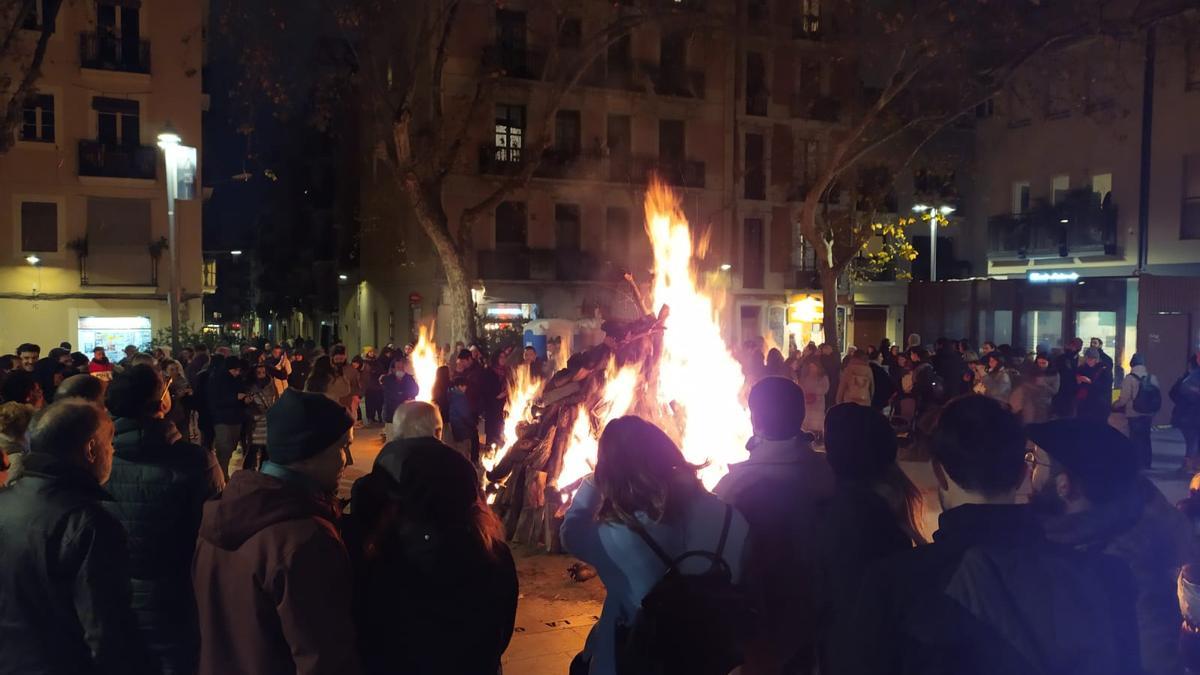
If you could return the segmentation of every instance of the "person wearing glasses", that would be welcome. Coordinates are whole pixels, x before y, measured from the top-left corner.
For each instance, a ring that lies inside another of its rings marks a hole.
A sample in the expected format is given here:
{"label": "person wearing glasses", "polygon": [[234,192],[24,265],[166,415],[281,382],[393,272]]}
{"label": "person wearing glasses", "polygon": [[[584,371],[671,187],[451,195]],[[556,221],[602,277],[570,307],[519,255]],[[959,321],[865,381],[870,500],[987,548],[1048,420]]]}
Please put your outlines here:
{"label": "person wearing glasses", "polygon": [[1134,581],[1127,565],[1114,558],[1050,543],[1031,507],[1018,503],[1018,493],[1029,475],[1025,434],[1018,418],[1000,402],[979,394],[952,399],[938,414],[930,443],[931,462],[942,512],[933,542],[879,561],[866,570],[850,620],[834,630],[830,672],[852,675],[885,675],[907,673],[1061,673],[1123,675],[1140,672]]}
{"label": "person wearing glasses", "polygon": [[197,667],[199,631],[190,574],[192,557],[200,524],[203,502],[219,493],[225,483],[214,456],[184,439],[173,423],[165,419],[173,407],[170,391],[160,372],[150,365],[134,365],[114,378],[106,393],[106,407],[113,417],[115,457],[107,488],[113,499],[104,505],[128,531],[134,610],[148,647],[160,663],[164,673],[194,673]]}
{"label": "person wearing glasses", "polygon": [[1029,426],[1027,432],[1035,447],[1025,455],[1032,471],[1030,500],[1050,540],[1081,550],[1102,552],[1126,562],[1133,573],[1137,591],[1137,615],[1143,672],[1152,675],[1182,672],[1178,648],[1179,630],[1182,619],[1176,595],[1176,580],[1183,565],[1194,559],[1195,544],[1188,517],[1173,507],[1153,483],[1139,474],[1138,454],[1129,438],[1112,427],[1078,419],[1058,420]]}

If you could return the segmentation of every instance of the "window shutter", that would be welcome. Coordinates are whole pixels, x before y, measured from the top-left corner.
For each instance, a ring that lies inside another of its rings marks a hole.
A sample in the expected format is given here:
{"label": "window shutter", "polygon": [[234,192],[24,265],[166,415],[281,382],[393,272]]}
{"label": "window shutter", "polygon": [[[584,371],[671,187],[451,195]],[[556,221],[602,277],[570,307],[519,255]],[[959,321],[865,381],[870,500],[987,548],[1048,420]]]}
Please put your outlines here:
{"label": "window shutter", "polygon": [[793,245],[793,232],[791,216],[791,209],[787,207],[774,207],[772,213],[772,219],[770,239],[770,250],[769,255],[771,272],[785,273],[789,270],[791,261],[791,252]]}
{"label": "window shutter", "polygon": [[772,185],[785,187],[792,184],[794,171],[793,162],[793,141],[790,127],[785,124],[775,124],[773,128],[772,140],[771,179]]}

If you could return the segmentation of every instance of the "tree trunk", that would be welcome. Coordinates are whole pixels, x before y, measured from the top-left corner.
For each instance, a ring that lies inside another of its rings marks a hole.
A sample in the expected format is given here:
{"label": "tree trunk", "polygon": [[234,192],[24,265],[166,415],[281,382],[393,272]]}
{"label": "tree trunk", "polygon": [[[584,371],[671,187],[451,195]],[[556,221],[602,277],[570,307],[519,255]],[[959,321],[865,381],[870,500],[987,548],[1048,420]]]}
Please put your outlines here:
{"label": "tree trunk", "polygon": [[460,246],[456,245],[450,234],[448,218],[440,202],[441,187],[425,185],[412,176],[402,180],[403,186],[412,199],[416,219],[433,244],[444,272],[447,286],[447,296],[445,300],[451,307],[450,338],[468,343],[476,340],[475,308],[471,292],[466,255]]}
{"label": "tree trunk", "polygon": [[836,269],[831,268],[822,260],[818,265],[822,291],[823,307],[823,327],[825,335],[825,342],[831,346],[835,353],[841,353],[841,347],[839,343],[837,328],[837,317],[838,295],[837,283],[838,275]]}

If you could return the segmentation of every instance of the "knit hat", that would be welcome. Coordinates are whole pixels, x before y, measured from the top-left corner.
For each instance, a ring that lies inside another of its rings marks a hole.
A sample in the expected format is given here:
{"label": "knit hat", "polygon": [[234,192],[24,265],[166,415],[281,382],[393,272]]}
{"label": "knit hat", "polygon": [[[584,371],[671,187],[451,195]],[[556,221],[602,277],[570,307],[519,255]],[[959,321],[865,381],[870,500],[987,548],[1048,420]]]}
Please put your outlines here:
{"label": "knit hat", "polygon": [[1145,361],[1143,356],[1139,353],[1135,353],[1131,358],[1130,363],[1131,367],[1141,366],[1145,366]]}
{"label": "knit hat", "polygon": [[267,413],[267,445],[270,458],[274,462],[285,465],[312,457],[326,449],[349,429],[352,422],[345,408],[322,394],[302,392],[288,387]]}
{"label": "knit hat", "polygon": [[1098,350],[1094,348],[1089,348],[1084,352],[1085,359],[1090,358],[1096,358],[1098,359],[1100,355]]}
{"label": "knit hat", "polygon": [[827,460],[838,477],[850,479],[874,480],[882,476],[895,462],[897,454],[897,441],[895,433],[888,421],[880,412],[872,408],[852,403],[844,403],[835,406],[828,411],[825,420],[825,443]]}
{"label": "knit hat", "polygon": [[1128,493],[1136,484],[1139,472],[1135,449],[1130,440],[1108,424],[1072,418],[1031,425],[1027,427],[1027,436],[1057,463],[1064,467],[1065,472],[1081,484],[1085,495],[1092,501],[1098,503],[1110,502]]}

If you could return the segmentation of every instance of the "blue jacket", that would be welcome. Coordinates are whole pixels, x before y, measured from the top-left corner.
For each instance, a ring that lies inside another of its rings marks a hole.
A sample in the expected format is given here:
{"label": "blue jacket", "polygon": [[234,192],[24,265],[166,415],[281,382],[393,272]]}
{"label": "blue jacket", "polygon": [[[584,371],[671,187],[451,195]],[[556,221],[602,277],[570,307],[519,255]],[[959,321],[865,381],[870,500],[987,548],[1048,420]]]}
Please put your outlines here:
{"label": "blue jacket", "polygon": [[[644,597],[666,572],[666,567],[639,536],[624,525],[597,521],[595,515],[601,503],[601,495],[589,476],[578,490],[561,528],[561,542],[571,554],[596,567],[607,593],[600,619],[588,636],[586,651],[590,658],[590,675],[615,675],[615,626],[632,621]],[[703,493],[687,508],[682,524],[657,523],[641,512],[637,516],[651,537],[671,555],[678,555],[689,550],[715,551],[723,525],[726,505],[714,495]],[[733,573],[735,582],[740,582],[748,532],[746,520],[735,512],[723,555]],[[695,564],[697,573],[707,569],[707,562],[696,557],[683,563],[683,572],[691,572],[690,565]]]}

